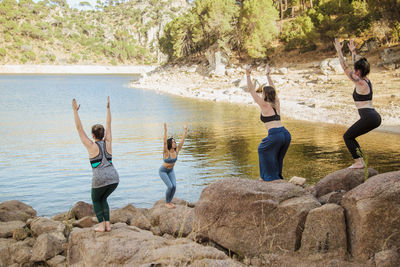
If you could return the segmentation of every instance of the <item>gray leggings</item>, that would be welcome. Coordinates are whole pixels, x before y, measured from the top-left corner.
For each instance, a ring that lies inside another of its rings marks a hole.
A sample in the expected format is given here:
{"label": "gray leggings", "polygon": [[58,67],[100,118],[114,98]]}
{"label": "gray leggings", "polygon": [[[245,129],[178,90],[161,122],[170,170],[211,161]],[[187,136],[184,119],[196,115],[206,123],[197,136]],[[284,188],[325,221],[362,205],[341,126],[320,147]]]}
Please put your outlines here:
{"label": "gray leggings", "polygon": [[162,165],[159,170],[159,174],[164,183],[167,185],[166,198],[166,203],[170,203],[172,200],[176,190],[176,179],[175,174],[173,168],[172,169],[168,169],[166,168]]}

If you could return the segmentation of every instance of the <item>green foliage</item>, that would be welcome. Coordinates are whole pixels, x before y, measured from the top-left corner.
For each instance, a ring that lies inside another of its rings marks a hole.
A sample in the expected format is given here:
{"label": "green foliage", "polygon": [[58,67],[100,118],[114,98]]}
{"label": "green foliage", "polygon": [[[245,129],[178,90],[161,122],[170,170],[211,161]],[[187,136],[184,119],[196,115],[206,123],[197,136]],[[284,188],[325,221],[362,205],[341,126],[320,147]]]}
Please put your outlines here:
{"label": "green foliage", "polygon": [[320,0],[318,4],[312,9],[308,11],[308,13],[315,27],[323,40],[331,40],[335,37],[340,36],[346,37],[352,35],[358,35],[369,29],[372,21],[368,10],[368,6],[367,2],[360,0],[349,1],[347,0]]}
{"label": "green foliage", "polygon": [[399,42],[400,40],[400,23],[397,21],[396,21],[393,28],[392,33],[392,40],[395,42]]}
{"label": "green foliage", "polygon": [[69,59],[69,63],[76,63],[80,61],[80,55],[75,53],[72,53],[71,57]]}
{"label": "green foliage", "polygon": [[298,17],[294,20],[285,23],[283,26],[280,37],[282,41],[286,42],[285,50],[290,50],[298,48],[302,48],[304,52],[316,45],[312,42],[319,36],[315,31],[314,23],[313,25],[310,17],[306,15]]}
{"label": "green foliage", "polygon": [[4,35],[4,41],[7,42],[11,42],[13,39],[11,35],[12,34],[6,33]]}
{"label": "green foliage", "polygon": [[1,47],[0,50],[0,56],[1,58],[6,56],[7,52],[6,49]]}
{"label": "green foliage", "polygon": [[265,57],[269,45],[273,40],[277,32],[275,25],[275,21],[278,17],[278,11],[273,6],[272,0],[248,0],[243,3],[243,7],[241,11],[241,26],[240,24],[243,40],[243,47],[251,58],[261,58]]}
{"label": "green foliage", "polygon": [[21,57],[22,62],[25,63],[28,61],[34,61],[36,58],[36,54],[32,51],[27,51],[23,53]]}

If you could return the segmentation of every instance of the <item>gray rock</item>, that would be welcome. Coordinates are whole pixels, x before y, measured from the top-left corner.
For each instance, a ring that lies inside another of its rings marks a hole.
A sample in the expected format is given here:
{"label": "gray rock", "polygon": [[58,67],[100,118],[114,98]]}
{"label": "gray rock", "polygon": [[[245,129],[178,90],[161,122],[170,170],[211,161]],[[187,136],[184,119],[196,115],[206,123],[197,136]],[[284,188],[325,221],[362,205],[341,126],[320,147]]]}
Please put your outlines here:
{"label": "gray rock", "polygon": [[371,177],[367,181],[348,192],[343,196],[342,205],[345,209],[349,236],[350,251],[353,257],[358,260],[366,260],[373,257],[375,253],[379,252],[384,248],[396,248],[400,247],[400,231],[400,226],[399,222],[400,214],[400,171],[381,174]]}
{"label": "gray rock", "polygon": [[4,222],[11,221],[21,221],[25,222],[30,218],[32,218],[36,216],[36,212],[31,206],[27,205],[22,202],[15,200],[10,200],[12,201],[7,201],[0,204],[0,221]]}
{"label": "gray rock", "polygon": [[0,222],[0,238],[8,238],[13,236],[13,232],[18,229],[22,229],[25,227],[25,223],[21,221],[9,221],[7,222]]}
{"label": "gray rock", "polygon": [[29,263],[31,258],[32,252],[32,244],[33,238],[32,240],[28,240],[17,242],[13,244],[10,245],[10,249],[9,249],[11,260],[12,262],[17,263],[21,266],[25,266],[24,265]]}
{"label": "gray rock", "polygon": [[59,255],[57,255],[46,262],[49,267],[65,267],[66,265],[66,257]]}
{"label": "gray rock", "polygon": [[185,238],[169,240],[152,234],[151,232],[121,223],[113,225],[113,230],[109,233],[95,233],[93,230],[76,228],[71,232],[68,245],[67,260],[67,266],[150,266],[153,264],[155,266],[241,266],[241,264],[235,262],[222,252],[214,248],[203,246]]}
{"label": "gray rock", "polygon": [[[364,169],[353,169],[348,168],[339,170],[328,175],[322,179],[315,185],[314,189],[316,192],[316,197],[318,198],[331,192],[343,190],[348,191],[364,182],[365,176]],[[377,174],[377,171],[369,167],[368,172],[368,177],[371,177]]]}
{"label": "gray rock", "polygon": [[9,247],[10,249],[11,245],[16,243],[15,240],[12,239],[0,238],[0,266],[10,266],[12,263],[12,258],[11,260],[10,254]]}
{"label": "gray rock", "polygon": [[266,182],[235,178],[231,178],[216,182],[206,187],[202,192],[200,199],[194,209],[195,213],[195,226],[194,231],[201,237],[209,239],[223,247],[237,253],[250,257],[265,253],[282,253],[286,251],[294,251],[299,248],[301,239],[301,230],[304,225],[308,211],[320,206],[319,202],[302,188],[285,181]]}
{"label": "gray rock", "polygon": [[307,255],[311,254],[328,253],[337,256],[345,256],[347,249],[346,226],[343,208],[335,204],[327,204],[312,210],[308,213],[302,237],[300,252]]}
{"label": "gray rock", "polygon": [[338,191],[331,192],[325,195],[318,198],[318,200],[321,204],[325,204],[332,203],[340,205],[342,199],[344,194],[347,191],[341,190],[340,191],[336,192]]}
{"label": "gray rock", "polygon": [[44,233],[58,232],[63,233],[65,232],[65,226],[63,223],[46,218],[42,217],[37,217],[30,222],[30,228],[33,235],[33,236],[37,237],[43,234]]}
{"label": "gray rock", "polygon": [[94,217],[86,216],[77,221],[73,222],[73,227],[86,228],[91,227],[97,223],[97,219]]}
{"label": "gray rock", "polygon": [[363,52],[368,52],[378,49],[380,45],[379,39],[375,38],[371,38],[369,39],[363,43],[361,47],[360,46],[360,51]]}
{"label": "gray rock", "polygon": [[187,202],[180,199],[175,198],[172,202],[176,205],[176,209],[168,209],[165,205],[165,200],[161,200],[156,202],[153,207],[149,210],[149,214],[151,218],[151,226],[158,226],[163,234],[166,233],[171,235],[180,237],[184,237],[188,235],[192,232],[193,224],[193,219],[194,213],[193,208],[189,207]]}
{"label": "gray rock", "polygon": [[111,213],[110,218],[110,222],[113,223],[121,222],[134,226],[138,227],[142,229],[149,230],[151,226],[150,221],[143,213],[145,212],[136,208],[132,205],[130,204],[121,209],[112,210]]}
{"label": "gray rock", "polygon": [[33,246],[32,253],[31,261],[36,262],[46,261],[51,258],[52,258],[61,253],[64,249],[63,245],[66,241],[65,237],[59,233],[44,233],[39,236],[36,241],[35,245]]}
{"label": "gray rock", "polygon": [[383,62],[384,66],[389,66],[393,65],[395,69],[396,67],[394,66],[398,63],[400,63],[400,50],[398,49],[386,48],[381,54],[381,58]]}
{"label": "gray rock", "polygon": [[86,203],[82,201],[80,201],[75,204],[75,205],[71,210],[72,217],[73,217],[78,220],[82,218],[87,216],[91,216],[91,217],[95,216],[93,208],[94,207],[90,204]]}
{"label": "gray rock", "polygon": [[400,257],[399,253],[395,250],[385,250],[375,254],[374,258],[375,260],[376,267],[385,267],[400,266]]}

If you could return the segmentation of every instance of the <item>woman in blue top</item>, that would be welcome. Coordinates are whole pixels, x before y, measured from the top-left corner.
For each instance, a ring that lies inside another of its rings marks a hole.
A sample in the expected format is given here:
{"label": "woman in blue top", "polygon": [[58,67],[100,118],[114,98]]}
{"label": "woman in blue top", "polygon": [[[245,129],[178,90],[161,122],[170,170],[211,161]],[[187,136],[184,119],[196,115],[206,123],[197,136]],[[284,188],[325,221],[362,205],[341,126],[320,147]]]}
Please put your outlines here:
{"label": "woman in blue top", "polygon": [[163,159],[164,161],[162,165],[159,170],[159,174],[164,183],[167,185],[166,198],[166,204],[165,204],[167,208],[175,208],[175,204],[171,203],[176,190],[176,181],[175,174],[173,168],[178,157],[178,155],[184,143],[185,138],[187,133],[187,123],[185,123],[184,128],[184,133],[182,137],[181,141],[177,147],[175,140],[172,137],[167,140],[167,126],[164,122],[164,138]]}

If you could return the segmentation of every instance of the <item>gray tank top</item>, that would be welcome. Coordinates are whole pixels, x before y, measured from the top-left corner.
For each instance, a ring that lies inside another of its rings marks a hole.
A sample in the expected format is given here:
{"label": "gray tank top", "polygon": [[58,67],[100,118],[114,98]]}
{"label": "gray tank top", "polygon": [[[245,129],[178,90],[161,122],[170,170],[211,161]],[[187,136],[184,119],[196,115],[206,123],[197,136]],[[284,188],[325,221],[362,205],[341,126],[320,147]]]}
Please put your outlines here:
{"label": "gray tank top", "polygon": [[106,150],[106,145],[104,140],[96,142],[99,148],[99,154],[95,157],[90,159],[91,164],[93,173],[92,184],[92,188],[97,188],[105,186],[116,183],[119,183],[119,177],[118,173],[114,167],[112,163],[112,156]]}

